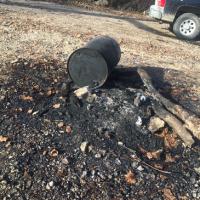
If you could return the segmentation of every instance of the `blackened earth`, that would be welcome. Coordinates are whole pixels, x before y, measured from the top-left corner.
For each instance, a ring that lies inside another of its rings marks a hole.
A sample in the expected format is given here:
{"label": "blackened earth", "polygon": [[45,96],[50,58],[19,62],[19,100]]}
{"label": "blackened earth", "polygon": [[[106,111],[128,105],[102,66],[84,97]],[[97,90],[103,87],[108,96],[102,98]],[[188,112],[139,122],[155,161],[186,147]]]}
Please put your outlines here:
{"label": "blackened earth", "polygon": [[[118,75],[122,76],[123,72],[112,77],[104,87],[93,92],[93,96],[79,100],[73,94],[75,87],[70,81],[65,68],[56,61],[38,62],[20,60],[12,65],[13,71],[8,81],[1,85],[1,111],[0,128],[2,136],[8,137],[8,141],[0,143],[0,199],[22,200],[27,199],[33,200],[52,199],[85,199],[100,199],[104,200],[133,199],[155,200],[166,199],[185,199],[200,199],[200,177],[196,169],[200,168],[199,149],[198,145],[191,149],[186,149],[178,138],[176,147],[170,148],[165,147],[164,139],[157,134],[153,134],[148,131],[147,126],[150,117],[154,115],[151,109],[151,103],[149,98],[139,106],[134,105],[133,100],[139,93],[143,94],[143,87],[135,72],[131,75],[133,79],[127,81],[126,78],[119,80]],[[162,149],[162,155],[156,159],[149,159],[141,153],[141,148],[149,152],[153,152]],[[130,170],[137,182],[129,185],[125,177]],[[169,152],[175,160],[171,162],[166,162],[166,156]],[[88,142],[85,152],[81,151],[80,147],[83,142]],[[139,116],[142,120],[142,126],[136,125]],[[146,165],[143,163],[160,168],[162,172]],[[66,132],[66,126],[71,127],[71,131]],[[166,189],[171,192],[167,194]],[[29,97],[28,100],[22,97]]]}

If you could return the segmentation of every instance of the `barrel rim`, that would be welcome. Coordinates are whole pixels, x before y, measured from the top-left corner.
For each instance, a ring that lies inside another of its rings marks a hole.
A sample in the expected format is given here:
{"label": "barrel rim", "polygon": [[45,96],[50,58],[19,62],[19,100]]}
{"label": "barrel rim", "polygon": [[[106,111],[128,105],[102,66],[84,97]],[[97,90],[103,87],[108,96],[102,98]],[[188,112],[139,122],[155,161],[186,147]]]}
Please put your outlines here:
{"label": "barrel rim", "polygon": [[[73,55],[77,53],[79,51],[84,50],[88,50],[92,52],[94,52],[94,51],[104,60],[106,67],[107,72],[105,78],[99,83],[101,84],[97,84],[99,85],[94,87],[88,86],[92,89],[93,88],[98,88],[104,85],[104,84],[108,78],[109,74],[108,65],[105,58],[104,57],[98,50],[93,49],[85,47],[81,48],[80,48],[74,51],[69,57],[67,63],[67,71],[70,78],[74,83],[72,76],[71,78],[69,67],[69,63]],[[75,83],[78,87],[82,87],[84,86],[80,86]]]}

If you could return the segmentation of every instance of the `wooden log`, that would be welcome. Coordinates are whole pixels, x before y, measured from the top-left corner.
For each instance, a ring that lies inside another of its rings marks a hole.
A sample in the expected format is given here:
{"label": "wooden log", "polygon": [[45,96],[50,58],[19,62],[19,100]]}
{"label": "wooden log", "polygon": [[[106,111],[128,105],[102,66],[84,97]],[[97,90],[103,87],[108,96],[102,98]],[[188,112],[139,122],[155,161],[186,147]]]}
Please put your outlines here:
{"label": "wooden log", "polygon": [[190,133],[184,126],[184,124],[171,113],[167,110],[158,102],[154,100],[153,103],[153,108],[155,113],[171,127],[172,127],[174,131],[178,134],[185,144],[186,146],[191,147],[194,142],[194,141]]}
{"label": "wooden log", "polygon": [[140,76],[144,84],[147,88],[153,98],[162,103],[166,108],[168,110],[175,115],[181,120],[184,122],[184,126],[193,133],[194,136],[198,139],[200,139],[200,118],[191,112],[185,109],[181,106],[174,103],[164,97],[155,89],[153,85],[150,77],[144,69],[140,68],[138,68],[138,73]]}

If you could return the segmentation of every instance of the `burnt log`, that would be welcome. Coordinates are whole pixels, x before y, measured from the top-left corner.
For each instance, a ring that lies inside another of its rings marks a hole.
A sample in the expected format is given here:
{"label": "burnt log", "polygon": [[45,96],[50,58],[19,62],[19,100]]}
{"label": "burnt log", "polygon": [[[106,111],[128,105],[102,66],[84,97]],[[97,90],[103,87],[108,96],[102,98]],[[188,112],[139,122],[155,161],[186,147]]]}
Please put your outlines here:
{"label": "burnt log", "polygon": [[163,120],[171,127],[172,127],[174,131],[178,134],[181,139],[182,139],[186,146],[191,147],[194,142],[194,141],[191,134],[190,133],[184,126],[184,124],[175,116],[167,110],[163,108],[162,104],[156,101],[154,101],[153,105],[153,109],[156,115],[157,115]]}
{"label": "burnt log", "polygon": [[[161,95],[155,88],[152,83],[152,81],[150,77],[144,69],[140,68],[137,69],[138,73],[140,76],[144,84],[148,90],[150,96],[152,96],[156,101],[161,103],[166,110],[167,110],[173,114],[178,120],[183,122],[182,124],[184,127],[184,129],[191,131],[194,136],[198,139],[200,139],[200,118],[191,112],[185,109],[181,106],[172,102]],[[179,124],[176,125],[179,126]]]}

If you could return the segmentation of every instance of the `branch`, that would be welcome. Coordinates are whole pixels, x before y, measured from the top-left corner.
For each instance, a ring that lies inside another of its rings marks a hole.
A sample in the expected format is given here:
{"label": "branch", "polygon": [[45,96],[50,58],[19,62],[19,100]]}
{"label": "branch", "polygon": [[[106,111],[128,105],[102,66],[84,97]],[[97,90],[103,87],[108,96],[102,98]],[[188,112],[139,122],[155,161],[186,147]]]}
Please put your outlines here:
{"label": "branch", "polygon": [[187,146],[191,147],[191,146],[194,142],[193,138],[188,130],[190,130],[199,140],[200,136],[200,130],[199,132],[200,126],[200,119],[193,114],[190,113],[180,106],[176,104],[175,104],[161,95],[154,87],[152,83],[152,81],[150,77],[144,69],[138,68],[138,73],[140,76],[145,86],[147,87],[148,91],[153,98],[153,108],[156,114],[167,123],[171,126],[184,142]]}

